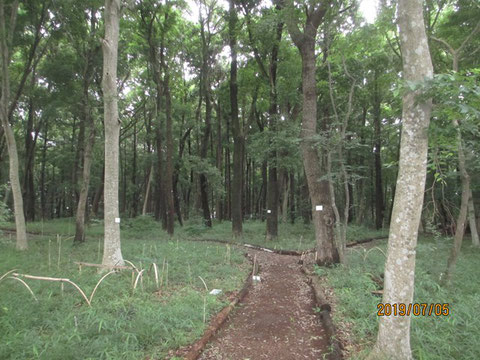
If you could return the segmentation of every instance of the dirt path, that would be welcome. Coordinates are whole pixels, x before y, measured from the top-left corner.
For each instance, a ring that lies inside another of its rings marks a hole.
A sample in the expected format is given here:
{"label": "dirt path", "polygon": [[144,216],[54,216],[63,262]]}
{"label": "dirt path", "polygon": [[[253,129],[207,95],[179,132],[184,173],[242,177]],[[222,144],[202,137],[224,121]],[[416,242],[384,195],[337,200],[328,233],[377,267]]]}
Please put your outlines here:
{"label": "dirt path", "polygon": [[328,347],[328,342],[319,320],[314,311],[314,304],[313,293],[304,276],[298,263],[299,257],[281,255],[259,251],[249,250],[250,255],[255,256],[260,268],[261,283],[255,282],[247,295],[214,338],[208,345],[199,359],[206,360],[247,360],[268,359],[272,360],[321,359]]}

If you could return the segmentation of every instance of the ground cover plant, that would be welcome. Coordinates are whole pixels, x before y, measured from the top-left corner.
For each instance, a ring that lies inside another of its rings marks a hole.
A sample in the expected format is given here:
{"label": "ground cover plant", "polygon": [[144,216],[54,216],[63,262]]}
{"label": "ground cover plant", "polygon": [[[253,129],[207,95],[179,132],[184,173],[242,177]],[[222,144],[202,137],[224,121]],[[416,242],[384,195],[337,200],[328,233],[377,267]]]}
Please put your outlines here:
{"label": "ground cover plant", "polygon": [[[138,282],[136,290],[132,290],[132,276],[130,270],[108,276],[97,289],[90,308],[77,290],[66,283],[63,289],[59,283],[39,281],[25,279],[38,300],[37,302],[22,284],[7,277],[0,282],[0,359],[141,359],[147,356],[162,358],[171,350],[192,342],[202,334],[205,327],[204,319],[219,311],[226,303],[228,293],[240,288],[250,269],[250,264],[244,257],[241,251],[218,244],[167,239],[159,224],[149,219],[141,219],[125,225],[125,230],[122,235],[122,249],[125,259],[129,260],[140,269],[146,269],[142,282]],[[16,251],[10,234],[4,233],[0,240],[0,276],[14,268],[19,273],[55,277],[68,278],[80,286],[88,297],[102,275],[93,268],[83,268],[80,274],[74,261],[100,263],[102,250],[93,235],[82,246],[72,246],[73,238],[61,232],[68,226],[68,220],[44,222],[44,230],[48,235],[30,235],[30,249],[24,253]],[[154,261],[159,267],[159,286],[157,286],[151,265]],[[210,291],[215,288],[222,289],[222,296],[208,295],[203,280]],[[94,235],[98,228],[94,224],[89,231]],[[30,228],[35,229],[37,223]]]}
{"label": "ground cover plant", "polygon": [[[449,316],[412,316],[411,342],[414,357],[421,360],[440,359],[478,359],[480,347],[476,334],[480,333],[480,318],[475,310],[480,308],[480,293],[477,279],[480,274],[478,263],[479,249],[472,247],[468,241],[464,244],[453,281],[449,287],[440,286],[440,279],[446,267],[446,261],[453,239],[444,237],[421,237],[418,243],[415,282],[414,303],[440,304],[449,303]],[[348,323],[352,328],[354,340],[361,352],[352,357],[356,359],[364,359],[373,345],[378,326],[377,305],[382,301],[381,297],[375,296],[371,292],[377,290],[378,286],[372,277],[379,279],[384,270],[386,241],[382,241],[367,249],[359,247],[348,251],[348,268],[341,266],[329,269],[317,268],[317,274],[326,280],[326,284],[333,288],[336,300],[336,311],[333,319],[338,323]]]}

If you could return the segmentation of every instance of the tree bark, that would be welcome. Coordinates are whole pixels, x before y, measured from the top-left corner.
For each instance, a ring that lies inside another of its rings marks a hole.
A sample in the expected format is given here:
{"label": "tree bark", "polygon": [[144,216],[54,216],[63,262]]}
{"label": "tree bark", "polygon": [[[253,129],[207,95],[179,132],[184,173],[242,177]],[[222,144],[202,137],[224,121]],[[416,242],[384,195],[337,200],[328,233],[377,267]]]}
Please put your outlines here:
{"label": "tree bark", "polygon": [[339,255],[335,245],[334,230],[334,217],[330,195],[329,183],[327,179],[319,180],[325,172],[321,167],[322,162],[317,150],[317,145],[312,139],[317,135],[317,107],[316,84],[315,41],[318,28],[328,10],[328,5],[325,1],[317,8],[309,7],[304,33],[300,32],[298,25],[291,17],[287,16],[287,26],[292,39],[299,50],[302,60],[302,78],[303,108],[301,134],[301,148],[304,166],[312,208],[312,216],[315,229],[316,245],[316,261],[318,265],[329,265],[339,262]]}
{"label": "tree bark", "polygon": [[[432,100],[419,101],[417,92],[408,92],[403,97],[403,109],[399,169],[389,235],[387,257],[385,267],[385,285],[382,303],[399,304],[411,304],[413,299],[416,245],[424,195],[428,144],[428,130],[432,105]],[[403,64],[403,77],[405,81],[420,82],[433,76],[433,69],[425,29],[422,4],[422,0],[400,0],[398,4],[398,16]],[[371,358],[378,359],[392,358],[402,360],[412,359],[410,343],[410,316],[392,316],[380,317],[378,336]]]}
{"label": "tree bark", "polygon": [[120,124],[118,113],[118,105],[117,101],[118,93],[116,81],[117,81],[117,67],[120,13],[121,0],[106,0],[104,13],[105,23],[105,37],[102,42],[103,58],[103,74],[102,85],[104,97],[105,148],[105,169],[104,192],[104,250],[102,264],[108,266],[123,266],[124,262],[121,250],[120,233],[120,225],[118,195],[119,177],[119,146]]}
{"label": "tree bark", "polygon": [[232,230],[234,237],[238,237],[242,236],[243,232],[242,224],[243,220],[242,208],[243,192],[243,162],[244,148],[243,130],[240,124],[238,106],[237,64],[237,53],[236,48],[237,39],[236,34],[237,16],[234,4],[234,0],[230,0],[229,35],[229,43],[231,51],[230,82],[230,92],[231,118],[234,142],[233,165],[233,186],[231,210],[232,218]]}
{"label": "tree bark", "polygon": [[480,244],[478,232],[476,221],[475,213],[475,209],[474,205],[472,192],[470,188],[469,200],[468,203],[468,208],[469,224],[472,240],[472,245],[475,247],[480,247]]}
{"label": "tree bark", "polygon": [[167,211],[167,231],[170,236],[174,234],[174,220],[175,213],[173,188],[173,138],[171,104],[171,97],[169,83],[169,78],[168,69],[165,65],[164,91],[165,95],[166,125],[167,148],[166,165],[165,188]]}
{"label": "tree bark", "polygon": [[[76,214],[76,227],[74,243],[81,243],[85,241],[85,219],[87,212],[87,204],[90,181],[90,174],[93,154],[93,150],[95,139],[95,123],[90,109],[89,90],[90,85],[93,75],[93,63],[94,49],[89,49],[85,55],[86,62],[83,74],[83,94],[82,99],[83,117],[83,121],[85,129],[88,133],[88,137],[85,142],[83,156],[83,163],[82,176]],[[95,32],[96,26],[96,22],[94,14],[94,10],[91,11],[91,23],[90,25],[92,36]]]}
{"label": "tree bark", "polygon": [[373,110],[374,122],[374,130],[375,134],[374,145],[375,186],[375,224],[377,231],[383,227],[384,213],[384,203],[382,179],[381,150],[381,100],[378,87],[377,73],[375,71],[374,98]]}
{"label": "tree bark", "polygon": [[9,177],[14,203],[14,213],[16,228],[16,248],[19,250],[26,250],[28,246],[23,205],[23,201],[19,175],[19,164],[17,148],[15,137],[10,122],[9,109],[10,103],[9,98],[10,94],[9,65],[10,60],[9,49],[13,36],[13,31],[15,27],[18,4],[18,0],[14,1],[11,7],[10,24],[10,30],[7,34],[4,7],[5,7],[4,0],[0,0],[0,34],[1,72],[1,80],[2,92],[0,100],[0,117],[6,141],[9,158]]}
{"label": "tree bark", "polygon": [[470,189],[470,177],[466,169],[466,162],[463,143],[458,121],[454,119],[453,124],[457,132],[458,160],[458,165],[460,173],[462,188],[460,211],[456,223],[454,239],[453,245],[448,259],[444,282],[449,285],[453,275],[461,248],[465,230],[468,210],[468,205],[471,192]]}

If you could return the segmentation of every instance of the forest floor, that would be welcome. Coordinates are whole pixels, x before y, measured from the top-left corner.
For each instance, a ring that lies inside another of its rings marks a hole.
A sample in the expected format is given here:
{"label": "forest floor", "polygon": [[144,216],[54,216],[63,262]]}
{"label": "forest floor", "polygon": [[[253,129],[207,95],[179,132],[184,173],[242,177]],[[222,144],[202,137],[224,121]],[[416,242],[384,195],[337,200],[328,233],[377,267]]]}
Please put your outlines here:
{"label": "forest floor", "polygon": [[[230,317],[206,348],[202,359],[322,359],[321,352],[328,349],[324,332],[315,317],[317,310],[309,287],[298,263],[299,257],[273,254],[240,247],[231,237],[231,222],[217,223],[209,230],[193,219],[177,230],[174,238],[168,238],[158,223],[148,217],[122,220],[122,251],[125,258],[135,263],[138,268],[146,269],[142,284],[133,290],[130,271],[113,275],[103,281],[89,307],[73,287],[26,279],[38,301],[33,298],[22,284],[7,277],[0,281],[0,359],[160,359],[192,344],[204,334],[210,320],[229,304],[252,270],[252,265],[243,255],[246,251],[256,257],[260,270],[261,283],[252,283],[249,295],[230,313]],[[480,291],[478,259],[480,250],[472,247],[470,238],[465,239],[451,286],[445,288],[439,284],[453,240],[439,235],[420,236],[418,243],[414,303],[449,304],[449,316],[412,316],[412,348],[415,359],[458,359],[477,360],[480,353],[480,318],[475,310],[480,307]],[[332,307],[332,316],[345,359],[365,359],[375,339],[378,324],[377,307],[382,298],[375,295],[381,288],[378,283],[384,271],[386,240],[378,240],[347,249],[348,266],[316,267],[315,274],[324,288],[326,300]],[[87,294],[91,294],[101,276],[95,270],[85,269],[80,273],[74,261],[101,262],[103,231],[103,222],[92,220],[87,232],[87,241],[83,246],[72,247],[74,219],[57,219],[52,221],[27,224],[29,231],[38,234],[30,237],[30,249],[23,253],[14,249],[15,233],[6,230],[0,237],[0,275],[16,268],[19,273],[67,278],[78,284]],[[265,222],[246,221],[241,242],[277,249],[306,250],[314,246],[313,227],[301,223],[280,225],[278,242],[265,242]],[[386,235],[363,227],[348,226],[348,242]],[[152,268],[154,262],[160,267],[161,284],[156,284]],[[222,294],[216,296],[206,293],[202,278],[210,289],[222,289]],[[231,241],[226,244],[191,239]],[[1,224],[3,229],[13,229],[14,224]]]}
{"label": "forest floor", "polygon": [[253,250],[247,250],[255,258],[260,267],[259,275],[261,280],[253,283],[252,288],[212,341],[208,345],[199,359],[206,360],[276,359],[280,360],[299,359],[321,359],[328,349],[328,342],[321,324],[314,310],[315,306],[313,294],[306,277],[302,272],[298,257]]}

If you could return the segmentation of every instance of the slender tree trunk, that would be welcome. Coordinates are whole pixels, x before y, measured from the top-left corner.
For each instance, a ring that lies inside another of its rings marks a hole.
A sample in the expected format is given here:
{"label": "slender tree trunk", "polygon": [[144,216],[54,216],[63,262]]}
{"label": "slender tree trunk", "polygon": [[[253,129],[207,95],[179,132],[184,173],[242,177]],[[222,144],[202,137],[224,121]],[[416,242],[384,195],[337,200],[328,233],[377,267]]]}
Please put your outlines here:
{"label": "slender tree trunk", "polygon": [[174,218],[175,214],[173,190],[173,152],[174,148],[173,139],[171,104],[171,97],[169,85],[169,79],[168,68],[165,68],[164,90],[165,96],[166,124],[167,150],[165,182],[165,188],[167,211],[167,231],[169,235],[174,235]]}
{"label": "slender tree trunk", "polygon": [[17,147],[15,137],[10,123],[9,114],[9,98],[10,94],[9,71],[9,46],[13,37],[13,33],[18,7],[18,0],[11,5],[10,25],[10,30],[7,35],[4,7],[4,0],[0,0],[0,44],[1,68],[1,79],[2,91],[0,101],[0,116],[6,141],[9,158],[9,177],[14,203],[14,213],[16,228],[16,248],[19,250],[26,250],[28,246],[23,205],[23,201],[19,175],[19,165]]}
{"label": "slender tree trunk", "polygon": [[132,217],[136,217],[138,213],[138,197],[137,172],[137,125],[135,121],[133,131],[133,136],[132,151],[133,155],[132,162],[132,176],[131,180],[133,188],[133,192],[131,200],[132,200]]}
{"label": "slender tree trunk", "polygon": [[102,83],[104,99],[105,147],[105,169],[104,192],[104,250],[102,264],[107,266],[124,265],[124,262],[121,250],[120,235],[120,223],[118,197],[119,173],[119,146],[120,124],[118,113],[118,105],[117,101],[118,93],[116,81],[117,81],[117,65],[119,30],[120,10],[121,0],[106,0],[104,13],[105,23],[105,37],[102,42],[103,56],[103,76]]}
{"label": "slender tree trunk", "polygon": [[150,198],[151,186],[153,179],[154,169],[154,165],[152,164],[148,173],[148,179],[147,181],[145,195],[142,210],[142,215],[144,216],[147,214],[149,201]]}
{"label": "slender tree trunk", "polygon": [[290,207],[290,221],[292,225],[295,223],[296,214],[295,197],[296,188],[295,175],[293,171],[290,175],[290,201],[289,199]]}
{"label": "slender tree trunk", "polygon": [[229,34],[229,38],[231,53],[230,82],[231,123],[232,121],[234,143],[233,164],[233,181],[232,204],[231,212],[232,214],[232,230],[234,237],[242,236],[243,232],[242,225],[243,218],[242,214],[243,184],[243,162],[244,150],[243,129],[240,124],[238,109],[238,102],[237,95],[238,91],[237,78],[237,53],[236,49],[237,43],[236,30],[237,22],[237,16],[234,4],[234,0],[230,0]]}
{"label": "slender tree trunk", "polygon": [[472,192],[470,188],[470,191],[468,205],[468,209],[469,223],[472,240],[472,245],[475,247],[480,247],[480,243],[479,238],[477,226],[476,222],[475,211]]}
{"label": "slender tree trunk", "polygon": [[444,282],[448,285],[452,278],[461,249],[463,239],[466,225],[469,201],[471,192],[470,187],[470,177],[466,169],[466,162],[464,148],[458,121],[454,119],[453,124],[457,131],[458,161],[458,165],[460,173],[462,188],[460,211],[457,219],[453,245],[448,259]]}
{"label": "slender tree trunk", "polygon": [[[218,101],[217,112],[217,134],[216,161],[216,165],[220,175],[223,175],[223,157],[222,134],[222,110],[219,102]],[[216,205],[216,216],[219,221],[222,221],[224,216],[223,211],[224,198],[221,196],[217,196]]]}
{"label": "slender tree trunk", "polygon": [[105,167],[103,167],[102,171],[102,175],[101,182],[96,191],[95,194],[92,205],[92,213],[94,216],[98,216],[99,205],[102,197],[103,195],[104,187],[105,171]]}
{"label": "slender tree trunk", "polygon": [[41,207],[42,219],[47,218],[47,206],[46,201],[48,190],[46,186],[45,180],[46,176],[46,157],[48,142],[48,120],[46,119],[43,126],[44,128],[43,135],[44,139],[42,149],[42,161],[41,165],[40,186],[40,197]]}
{"label": "slender tree trunk", "polygon": [[[90,175],[94,144],[95,140],[95,125],[93,117],[91,113],[89,97],[89,89],[93,74],[93,60],[94,50],[88,50],[86,57],[86,63],[83,75],[83,96],[82,100],[83,104],[83,121],[86,131],[88,131],[88,137],[85,142],[83,156],[83,165],[82,176],[76,214],[76,227],[74,243],[81,243],[85,241],[85,219],[87,212],[87,204],[90,181]],[[92,9],[91,20],[91,30],[93,34],[95,32],[96,20]]]}
{"label": "slender tree trunk", "polygon": [[384,212],[384,203],[382,179],[381,150],[381,101],[378,86],[377,73],[375,73],[375,91],[373,108],[374,116],[374,128],[375,132],[374,141],[374,152],[375,174],[375,225],[377,230],[383,228]]}
{"label": "slender tree trunk", "polygon": [[[403,116],[398,177],[391,221],[385,270],[385,285],[382,304],[411,304],[413,299],[416,248],[419,224],[421,216],[425,183],[428,145],[428,129],[432,105],[431,99],[420,102],[417,92],[409,92],[403,96]],[[419,82],[434,76],[424,24],[422,0],[400,0],[398,4],[398,14],[403,65],[403,77],[405,81]],[[410,316],[395,316],[391,315],[380,317],[378,336],[371,358],[378,359],[392,358],[400,360],[412,360],[410,341]]]}
{"label": "slender tree trunk", "polygon": [[[23,198],[25,201],[25,209],[24,207],[26,221],[35,221],[35,199],[36,201],[34,182],[34,170],[35,152],[36,142],[40,128],[34,128],[34,123],[35,111],[33,97],[32,93],[29,98],[29,107],[27,125],[25,136],[25,156],[26,158],[24,171],[23,192]],[[31,89],[35,89],[36,79],[35,68],[32,72]]]}

